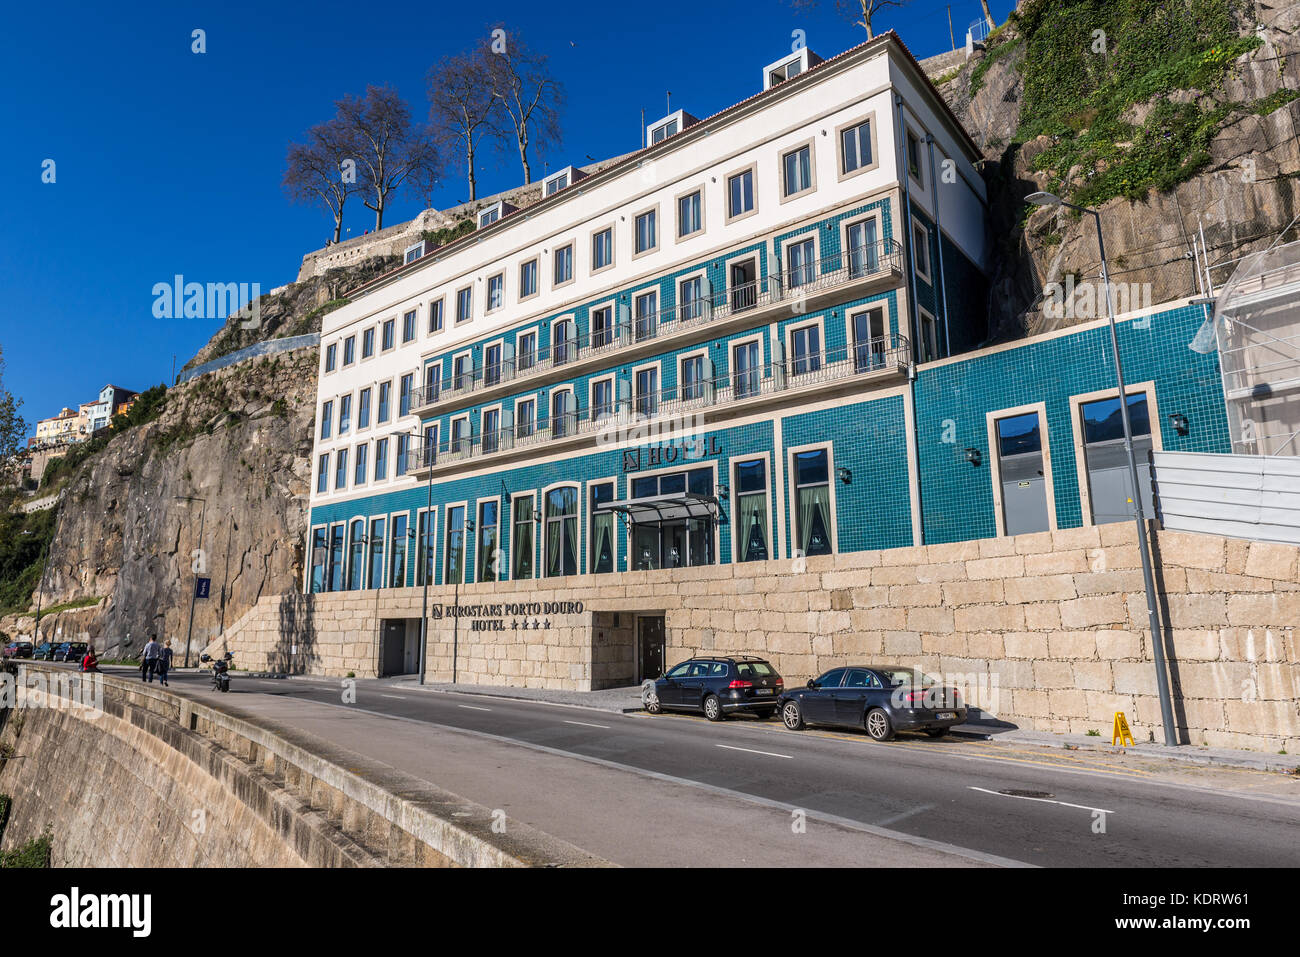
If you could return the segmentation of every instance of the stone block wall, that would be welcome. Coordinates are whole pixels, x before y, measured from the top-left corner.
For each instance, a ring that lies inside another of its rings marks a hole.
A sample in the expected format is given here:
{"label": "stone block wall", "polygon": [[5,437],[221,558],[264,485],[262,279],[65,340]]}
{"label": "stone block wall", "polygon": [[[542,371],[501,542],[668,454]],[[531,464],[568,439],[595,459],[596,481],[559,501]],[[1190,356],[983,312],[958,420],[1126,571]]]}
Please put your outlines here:
{"label": "stone block wall", "polygon": [[[792,685],[839,664],[873,662],[913,666],[962,684],[967,700],[999,719],[1042,731],[1109,733],[1114,711],[1124,710],[1138,740],[1161,739],[1151,642],[1134,526],[1122,523],[1018,536],[779,561],[462,586],[460,604],[582,602],[582,614],[547,615],[551,628],[515,628],[506,614],[502,631],[472,631],[463,618],[456,631],[456,679],[462,682],[585,690],[608,685],[628,670],[635,639],[633,612],[664,614],[669,663],[697,654],[754,654],[767,656]],[[1158,596],[1177,723],[1190,744],[1294,751],[1300,748],[1300,654],[1294,629],[1300,622],[1300,548],[1179,532],[1159,531],[1154,537]],[[279,606],[289,601],[310,606],[311,657],[298,662],[302,670],[363,676],[376,674],[378,619],[420,616],[420,590],[401,590],[264,599],[253,615],[226,635],[244,667],[267,667],[295,633],[281,631]],[[453,623],[445,617],[431,621],[428,678],[451,679]],[[451,589],[431,588],[430,604],[451,604]]]}

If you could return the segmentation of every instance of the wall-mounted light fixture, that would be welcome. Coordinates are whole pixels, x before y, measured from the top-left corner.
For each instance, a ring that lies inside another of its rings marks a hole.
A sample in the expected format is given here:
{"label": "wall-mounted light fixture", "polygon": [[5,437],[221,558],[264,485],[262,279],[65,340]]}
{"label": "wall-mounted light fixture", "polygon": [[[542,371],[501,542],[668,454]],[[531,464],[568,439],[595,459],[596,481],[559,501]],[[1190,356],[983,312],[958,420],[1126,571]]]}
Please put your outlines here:
{"label": "wall-mounted light fixture", "polygon": [[971,448],[965,448],[965,459],[973,466],[978,467],[982,461],[982,455],[979,449]]}
{"label": "wall-mounted light fixture", "polygon": [[844,466],[838,466],[836,469],[836,476],[843,484],[851,484],[852,475],[851,470]]}
{"label": "wall-mounted light fixture", "polygon": [[715,487],[715,497],[719,499],[724,499],[728,497],[730,490],[728,485],[721,484]]}
{"label": "wall-mounted light fixture", "polygon": [[534,522],[540,524],[542,521],[542,513],[539,508],[535,508],[533,512],[533,518]]}
{"label": "wall-mounted light fixture", "polygon": [[1181,436],[1186,436],[1189,432],[1189,421],[1187,415],[1180,413],[1172,413],[1170,416],[1171,423],[1176,432]]}

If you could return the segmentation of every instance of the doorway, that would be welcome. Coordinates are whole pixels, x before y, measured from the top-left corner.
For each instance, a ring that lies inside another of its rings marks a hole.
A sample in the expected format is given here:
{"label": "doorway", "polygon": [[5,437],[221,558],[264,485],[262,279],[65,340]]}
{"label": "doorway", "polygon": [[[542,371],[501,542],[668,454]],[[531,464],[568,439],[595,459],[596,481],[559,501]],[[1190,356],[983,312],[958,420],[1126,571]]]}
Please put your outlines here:
{"label": "doorway", "polygon": [[381,623],[379,670],[380,677],[418,673],[419,631],[419,619],[383,619]]}
{"label": "doorway", "polygon": [[998,469],[1005,533],[1011,535],[1046,531],[1051,528],[1047,496],[1047,487],[1040,415],[1036,411],[1000,418],[996,423],[996,451],[999,458]]}
{"label": "doorway", "polygon": [[638,649],[638,682],[659,677],[664,673],[666,663],[665,656],[665,620],[663,615],[638,616],[637,623]]}

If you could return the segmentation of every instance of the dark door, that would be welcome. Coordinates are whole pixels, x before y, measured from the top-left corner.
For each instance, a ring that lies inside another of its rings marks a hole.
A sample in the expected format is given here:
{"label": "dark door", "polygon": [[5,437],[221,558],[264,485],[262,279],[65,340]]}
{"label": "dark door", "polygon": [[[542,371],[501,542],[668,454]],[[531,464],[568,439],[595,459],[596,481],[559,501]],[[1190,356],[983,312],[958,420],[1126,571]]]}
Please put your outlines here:
{"label": "dark door", "polygon": [[879,681],[866,670],[854,668],[848,671],[843,685],[833,693],[835,720],[836,724],[849,727],[861,726],[869,687],[880,687]]}
{"label": "dark door", "polygon": [[757,305],[757,285],[756,264],[753,259],[731,264],[729,278],[731,310],[737,312],[753,308]]}
{"label": "dark door", "polygon": [[640,674],[638,680],[644,680],[648,678],[657,678],[664,673],[665,663],[664,616],[644,616],[637,619],[639,650]]}
{"label": "dark door", "polygon": [[384,620],[381,638],[381,677],[405,673],[406,620],[401,619],[395,620]]}
{"label": "dark door", "polygon": [[830,724],[835,723],[835,701],[834,697],[843,679],[844,669],[835,669],[824,674],[817,679],[818,688],[807,690],[802,699],[804,721]]}

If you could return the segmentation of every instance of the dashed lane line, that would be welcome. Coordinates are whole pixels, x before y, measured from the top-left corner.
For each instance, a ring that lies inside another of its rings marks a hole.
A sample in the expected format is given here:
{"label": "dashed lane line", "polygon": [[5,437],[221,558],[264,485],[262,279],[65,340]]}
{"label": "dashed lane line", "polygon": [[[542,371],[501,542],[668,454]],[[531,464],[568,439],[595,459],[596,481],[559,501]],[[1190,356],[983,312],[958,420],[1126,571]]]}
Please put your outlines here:
{"label": "dashed lane line", "polygon": [[787,759],[793,759],[794,756],[758,750],[721,744],[717,744],[716,747],[724,749],[780,758]]}
{"label": "dashed lane line", "polygon": [[1045,798],[1019,794],[1008,794],[974,786],[968,786],[968,789],[996,796],[1042,803],[1048,803],[1073,808],[1091,811],[1095,813],[1112,814],[1117,812],[1104,809]]}

